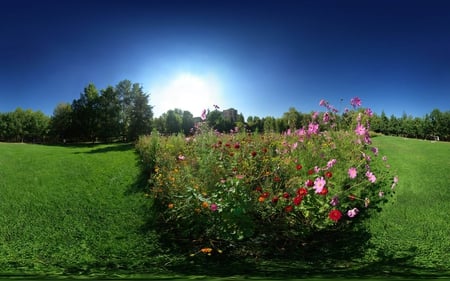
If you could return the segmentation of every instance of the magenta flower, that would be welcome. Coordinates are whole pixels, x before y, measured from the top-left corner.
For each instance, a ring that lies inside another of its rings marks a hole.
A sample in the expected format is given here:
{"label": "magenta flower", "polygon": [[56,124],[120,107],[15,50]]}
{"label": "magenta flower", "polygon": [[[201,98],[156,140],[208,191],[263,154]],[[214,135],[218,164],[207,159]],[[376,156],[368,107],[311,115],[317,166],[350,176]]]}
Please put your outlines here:
{"label": "magenta flower", "polygon": [[365,135],[366,133],[366,128],[359,123],[358,122],[357,128],[356,126],[355,133],[358,135]]}
{"label": "magenta flower", "polygon": [[308,133],[311,134],[318,134],[319,130],[319,125],[315,123],[310,123],[308,127]]}
{"label": "magenta flower", "polygon": [[351,105],[355,108],[361,106],[362,102],[361,104],[361,101],[359,97],[355,97],[351,99]]}
{"label": "magenta flower", "polygon": [[214,212],[218,210],[218,206],[217,205],[213,203],[213,204],[210,205],[210,210]]}
{"label": "magenta flower", "polygon": [[369,108],[368,107],[365,111],[365,114],[369,116],[370,117],[374,116],[373,115],[373,111]]}
{"label": "magenta flower", "polygon": [[327,102],[323,99],[321,99],[319,103],[320,106],[326,106]]}
{"label": "magenta flower", "polygon": [[337,195],[336,195],[334,196],[333,196],[330,202],[331,205],[333,206],[337,206],[339,203],[339,199]]}
{"label": "magenta flower", "polygon": [[351,167],[350,169],[349,167],[348,173],[350,178],[352,179],[356,178],[357,174],[357,169],[353,167]]}
{"label": "magenta flower", "polygon": [[327,166],[327,168],[331,168],[336,164],[337,160],[335,159],[330,159],[332,160],[328,161]]}
{"label": "magenta flower", "polygon": [[327,112],[325,112],[323,116],[323,121],[325,124],[329,122],[330,118],[329,113]]}
{"label": "magenta flower", "polygon": [[316,178],[315,182],[314,180],[314,184],[313,188],[315,189],[315,193],[320,193],[322,192],[324,187],[325,187],[326,181],[323,177],[319,177],[321,178]]}
{"label": "magenta flower", "polygon": [[368,171],[366,172],[366,176],[370,182],[374,183],[376,181],[376,177],[375,176],[372,172]]}
{"label": "magenta flower", "polygon": [[372,147],[371,149],[375,156],[377,156],[379,151],[377,147]]}
{"label": "magenta flower", "polygon": [[206,120],[206,109],[203,109],[201,116],[201,120],[203,121]]}
{"label": "magenta flower", "polygon": [[352,218],[356,216],[359,212],[360,211],[356,208],[354,208],[348,211],[347,212],[348,217]]}

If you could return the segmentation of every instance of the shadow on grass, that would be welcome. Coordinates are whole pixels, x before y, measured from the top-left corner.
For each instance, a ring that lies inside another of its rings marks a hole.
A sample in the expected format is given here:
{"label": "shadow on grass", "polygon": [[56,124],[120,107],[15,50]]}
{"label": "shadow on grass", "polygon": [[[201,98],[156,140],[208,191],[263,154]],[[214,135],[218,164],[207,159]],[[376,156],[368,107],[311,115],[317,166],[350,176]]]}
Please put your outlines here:
{"label": "shadow on grass", "polygon": [[[443,269],[424,268],[415,266],[413,260],[416,255],[416,249],[412,248],[404,250],[401,257],[386,253],[380,249],[371,249],[376,253],[371,262],[365,256],[366,250],[370,249],[370,234],[364,229],[359,230],[335,233],[331,232],[318,233],[300,248],[292,249],[283,253],[275,253],[262,257],[233,257],[217,254],[209,256],[200,254],[193,257],[186,255],[184,260],[180,259],[165,267],[170,273],[185,275],[200,275],[216,277],[243,276],[257,278],[297,279],[310,278],[341,279],[380,278],[417,279],[450,278],[450,271]],[[163,247],[170,246],[161,240]],[[174,257],[179,257],[179,253],[174,253]]]}

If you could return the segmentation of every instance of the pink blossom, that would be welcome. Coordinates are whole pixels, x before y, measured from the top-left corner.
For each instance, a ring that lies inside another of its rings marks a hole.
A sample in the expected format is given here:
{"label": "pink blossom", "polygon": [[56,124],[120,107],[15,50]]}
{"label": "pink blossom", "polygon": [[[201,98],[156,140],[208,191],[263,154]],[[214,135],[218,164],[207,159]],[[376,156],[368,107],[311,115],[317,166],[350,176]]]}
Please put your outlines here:
{"label": "pink blossom", "polygon": [[321,168],[317,166],[315,166],[314,169],[314,171],[316,174],[320,172]]}
{"label": "pink blossom", "polygon": [[330,159],[332,160],[328,161],[327,166],[327,168],[331,168],[336,164],[337,160],[335,159]]}
{"label": "pink blossom", "polygon": [[316,120],[318,116],[318,112],[316,111],[312,113],[312,120]]}
{"label": "pink blossom", "polygon": [[324,187],[325,187],[326,181],[323,177],[319,177],[321,178],[316,178],[315,182],[314,180],[314,184],[313,188],[315,189],[315,193],[321,193]]}
{"label": "pink blossom", "polygon": [[327,102],[323,99],[321,99],[319,103],[320,106],[326,106]]}
{"label": "pink blossom", "polygon": [[366,128],[359,123],[358,122],[357,128],[356,126],[355,133],[358,135],[365,135],[366,133]]}
{"label": "pink blossom", "polygon": [[329,113],[327,112],[325,112],[323,116],[323,121],[324,123],[328,123],[330,119]]}
{"label": "pink blossom", "polygon": [[336,195],[334,196],[333,196],[330,202],[331,205],[333,206],[337,206],[339,203],[339,199],[337,195]]}
{"label": "pink blossom", "polygon": [[353,167],[351,167],[348,171],[349,177],[352,179],[356,178],[357,174],[357,169]]}
{"label": "pink blossom", "polygon": [[183,161],[181,160],[185,160],[185,156],[180,154],[179,156],[178,154],[178,160]]}
{"label": "pink blossom", "polygon": [[352,218],[356,216],[359,212],[360,211],[356,208],[354,208],[348,211],[347,212],[348,217]]}
{"label": "pink blossom", "polygon": [[206,120],[206,109],[203,109],[201,116],[201,120],[203,121]]}
{"label": "pink blossom", "polygon": [[374,183],[376,182],[376,178],[374,174],[372,172],[368,171],[366,172],[366,176],[370,182]]}
{"label": "pink blossom", "polygon": [[361,101],[359,97],[355,97],[353,98],[352,98],[350,102],[351,104],[354,108],[357,107],[361,106],[362,102],[361,104]]}
{"label": "pink blossom", "polygon": [[365,114],[369,116],[370,117],[374,116],[373,115],[373,113],[371,109],[369,108],[368,107],[365,111]]}
{"label": "pink blossom", "polygon": [[377,156],[379,151],[377,147],[372,147],[371,149],[375,156]]}
{"label": "pink blossom", "polygon": [[310,123],[308,127],[308,133],[311,134],[318,134],[319,130],[319,125],[315,123]]}
{"label": "pink blossom", "polygon": [[213,204],[210,205],[211,212],[212,211],[214,212],[218,210],[218,206],[217,205],[213,203]]}
{"label": "pink blossom", "polygon": [[298,142],[294,142],[296,143],[292,144],[292,149],[296,149],[298,146]]}

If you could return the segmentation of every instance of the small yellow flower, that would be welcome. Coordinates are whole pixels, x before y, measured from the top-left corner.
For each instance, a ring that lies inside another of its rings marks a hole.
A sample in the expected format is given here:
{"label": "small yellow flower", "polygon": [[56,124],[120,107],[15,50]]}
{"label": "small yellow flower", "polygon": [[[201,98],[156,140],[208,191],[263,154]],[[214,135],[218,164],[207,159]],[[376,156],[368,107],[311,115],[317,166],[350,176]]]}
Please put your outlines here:
{"label": "small yellow flower", "polygon": [[174,207],[174,205],[175,204],[172,203],[168,204],[168,208],[171,209],[175,208]]}
{"label": "small yellow flower", "polygon": [[203,202],[202,203],[202,207],[204,208],[208,208],[209,207],[209,203],[205,201]]}

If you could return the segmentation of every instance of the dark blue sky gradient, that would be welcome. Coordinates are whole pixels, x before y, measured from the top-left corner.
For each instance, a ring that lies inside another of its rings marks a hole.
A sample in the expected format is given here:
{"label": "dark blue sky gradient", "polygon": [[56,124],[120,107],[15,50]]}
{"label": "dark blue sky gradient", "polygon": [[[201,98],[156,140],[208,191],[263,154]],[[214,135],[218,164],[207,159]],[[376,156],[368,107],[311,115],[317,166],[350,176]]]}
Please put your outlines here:
{"label": "dark blue sky gradient", "polygon": [[152,99],[156,86],[170,80],[179,70],[200,76],[212,73],[221,81],[223,100],[217,101],[224,107],[234,107],[247,116],[251,115],[279,117],[292,106],[303,112],[320,109],[318,103],[323,97],[343,110],[351,97],[360,96],[364,106],[370,107],[376,112],[399,116],[403,113],[421,117],[437,108],[443,111],[450,110],[450,1],[399,1],[394,0],[360,1],[227,1],[223,0],[197,1],[141,1],[137,0],[125,1],[22,1],[1,1],[0,6],[0,112],[12,111],[17,107],[41,110],[50,116],[57,104],[78,98],[84,87],[91,81],[100,89],[126,79],[141,83],[150,96],[150,103],[158,109],[158,100]]}

